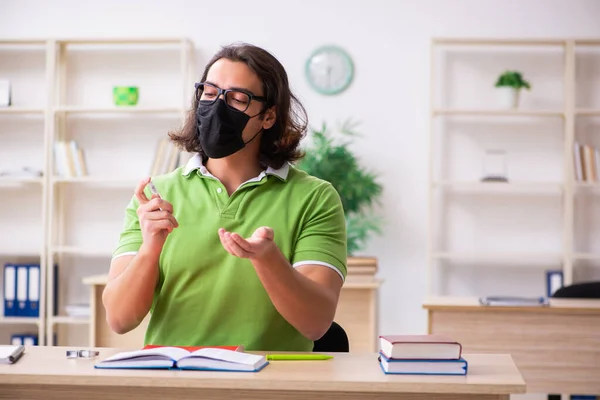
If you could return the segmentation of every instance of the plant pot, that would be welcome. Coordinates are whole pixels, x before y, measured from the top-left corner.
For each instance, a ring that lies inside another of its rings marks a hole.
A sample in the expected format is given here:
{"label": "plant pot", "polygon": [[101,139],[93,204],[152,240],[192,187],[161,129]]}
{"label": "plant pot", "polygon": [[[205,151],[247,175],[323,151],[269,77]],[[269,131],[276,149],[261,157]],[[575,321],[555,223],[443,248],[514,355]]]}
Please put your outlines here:
{"label": "plant pot", "polygon": [[510,109],[514,109],[518,108],[519,104],[520,94],[520,90],[515,88],[509,87],[500,87],[496,89],[499,93],[499,98],[500,104],[503,108]]}

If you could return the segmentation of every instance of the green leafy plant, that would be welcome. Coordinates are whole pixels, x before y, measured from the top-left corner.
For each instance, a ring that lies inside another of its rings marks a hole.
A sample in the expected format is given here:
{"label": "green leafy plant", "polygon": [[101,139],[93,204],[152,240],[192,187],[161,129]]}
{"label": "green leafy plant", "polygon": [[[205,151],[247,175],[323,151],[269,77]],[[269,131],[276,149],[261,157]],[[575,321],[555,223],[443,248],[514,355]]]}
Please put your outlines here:
{"label": "green leafy plant", "polygon": [[517,71],[513,71],[507,70],[499,76],[496,82],[495,87],[511,87],[516,89],[520,89],[524,88],[529,90],[531,88],[530,83],[523,79],[523,77],[521,73]]}
{"label": "green leafy plant", "polygon": [[347,234],[347,247],[348,255],[352,255],[356,252],[363,249],[373,233],[380,233],[381,219],[374,215],[372,207],[377,201],[382,192],[382,185],[378,182],[375,174],[360,166],[356,157],[350,149],[352,138],[359,136],[355,129],[357,124],[347,119],[338,131],[349,140],[337,140],[333,138],[325,122],[320,129],[311,129],[313,142],[311,146],[305,149],[305,157],[300,160],[298,167],[311,175],[330,182],[340,195],[346,218]]}

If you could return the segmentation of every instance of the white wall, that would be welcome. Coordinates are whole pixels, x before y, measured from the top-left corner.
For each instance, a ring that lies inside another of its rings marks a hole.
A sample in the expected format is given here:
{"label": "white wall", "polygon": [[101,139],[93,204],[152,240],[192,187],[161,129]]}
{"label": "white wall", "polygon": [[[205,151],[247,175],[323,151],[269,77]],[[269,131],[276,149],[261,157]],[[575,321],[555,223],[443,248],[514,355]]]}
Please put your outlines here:
{"label": "white wall", "polygon": [[[198,48],[201,67],[222,43],[244,41],[263,46],[274,53],[286,67],[293,87],[303,100],[313,124],[318,125],[325,119],[331,123],[350,116],[361,121],[365,139],[354,146],[365,166],[378,171],[385,186],[381,210],[387,221],[383,236],[374,238],[365,253],[377,256],[380,260],[381,276],[385,281],[381,291],[381,333],[425,332],[426,320],[421,307],[426,287],[426,258],[429,106],[429,44],[432,36],[479,37],[600,37],[600,2],[592,0],[560,0],[498,1],[466,0],[449,1],[435,0],[416,1],[350,0],[340,1],[308,0],[292,2],[231,0],[226,2],[213,1],[153,0],[125,2],[121,0],[85,1],[0,0],[0,37],[58,37],[169,36],[184,35],[190,37]],[[334,99],[323,97],[310,90],[303,74],[305,60],[314,48],[325,43],[336,43],[346,48],[353,56],[356,66],[356,78],[350,89]],[[541,276],[529,273],[524,284],[515,272],[495,287],[502,290],[518,280],[523,287],[540,285]],[[455,283],[467,294],[479,285],[468,280]],[[487,273],[481,271],[477,276],[484,282]]]}

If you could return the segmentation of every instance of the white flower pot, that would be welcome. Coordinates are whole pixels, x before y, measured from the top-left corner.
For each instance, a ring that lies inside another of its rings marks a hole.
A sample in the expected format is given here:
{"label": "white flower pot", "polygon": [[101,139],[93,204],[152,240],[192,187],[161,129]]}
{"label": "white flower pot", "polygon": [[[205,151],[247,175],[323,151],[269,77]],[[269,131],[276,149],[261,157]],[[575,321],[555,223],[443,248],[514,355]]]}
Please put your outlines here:
{"label": "white flower pot", "polygon": [[518,108],[519,104],[520,90],[515,88],[509,87],[500,87],[495,89],[499,92],[499,99],[500,105],[504,108],[510,109],[514,109]]}

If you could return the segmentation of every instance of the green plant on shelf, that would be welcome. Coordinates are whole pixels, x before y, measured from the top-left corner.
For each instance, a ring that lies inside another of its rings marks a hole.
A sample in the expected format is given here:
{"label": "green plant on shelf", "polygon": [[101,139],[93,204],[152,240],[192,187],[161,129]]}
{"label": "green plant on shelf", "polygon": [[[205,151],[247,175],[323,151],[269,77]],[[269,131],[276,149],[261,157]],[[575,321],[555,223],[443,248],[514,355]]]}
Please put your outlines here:
{"label": "green plant on shelf", "polygon": [[314,176],[330,182],[337,191],[340,196],[346,218],[347,236],[347,253],[351,256],[365,247],[372,234],[380,234],[382,221],[373,211],[372,207],[378,200],[382,192],[382,186],[377,180],[377,176],[360,165],[358,159],[351,150],[352,138],[359,136],[356,130],[357,124],[347,119],[341,126],[338,132],[348,140],[334,139],[326,123],[323,123],[320,129],[311,129],[312,145],[305,149],[305,155],[298,163],[298,168]]}
{"label": "green plant on shelf", "polygon": [[509,87],[515,89],[524,89],[530,90],[531,88],[530,82],[525,81],[521,72],[508,70],[501,74],[498,78],[496,82],[495,87]]}

